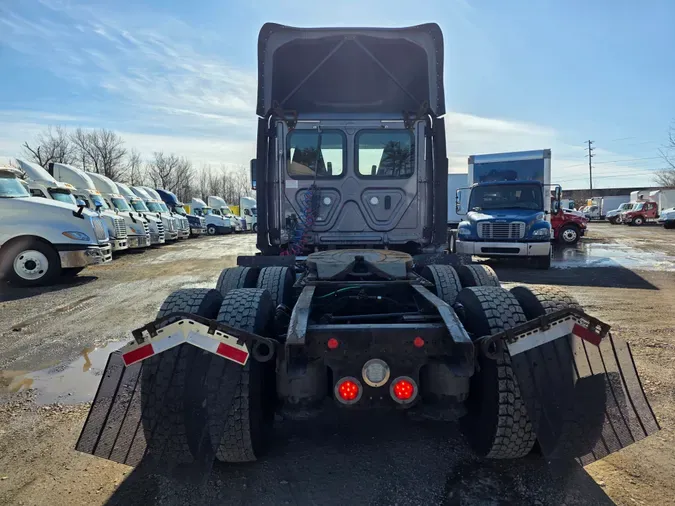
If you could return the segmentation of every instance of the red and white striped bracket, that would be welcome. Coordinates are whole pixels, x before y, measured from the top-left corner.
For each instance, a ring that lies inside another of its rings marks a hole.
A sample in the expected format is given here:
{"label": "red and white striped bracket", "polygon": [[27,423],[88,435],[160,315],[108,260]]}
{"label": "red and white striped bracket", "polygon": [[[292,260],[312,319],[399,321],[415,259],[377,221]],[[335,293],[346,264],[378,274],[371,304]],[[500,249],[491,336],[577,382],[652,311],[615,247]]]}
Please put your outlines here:
{"label": "red and white striped bracket", "polygon": [[568,335],[572,334],[598,347],[602,339],[601,335],[589,329],[581,324],[582,320],[572,315],[551,322],[549,327],[545,330],[541,329],[536,329],[517,335],[515,341],[507,344],[508,349],[511,356],[528,351],[534,348]]}
{"label": "red and white striped bracket", "polygon": [[156,336],[146,338],[143,344],[132,343],[121,349],[122,357],[126,367],[182,344],[189,344],[244,366],[247,362],[250,355],[246,344],[239,345],[236,337],[217,331],[213,334],[208,333],[208,326],[188,319],[180,320],[158,330]]}

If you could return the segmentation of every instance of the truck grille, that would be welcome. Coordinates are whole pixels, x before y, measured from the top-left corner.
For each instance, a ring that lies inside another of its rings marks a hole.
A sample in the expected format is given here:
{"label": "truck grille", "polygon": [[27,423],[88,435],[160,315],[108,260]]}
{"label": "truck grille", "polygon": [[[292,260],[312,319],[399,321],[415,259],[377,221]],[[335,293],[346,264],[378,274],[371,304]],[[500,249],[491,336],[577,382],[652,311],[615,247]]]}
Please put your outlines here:
{"label": "truck grille", "polygon": [[95,216],[92,220],[92,226],[93,226],[97,241],[104,241],[108,240],[108,234],[104,225],[101,219]]}
{"label": "truck grille", "polygon": [[170,219],[166,221],[167,225],[166,228],[168,232],[174,232],[175,230],[175,224],[174,220]]}
{"label": "truck grille", "polygon": [[183,217],[182,219],[183,225],[183,230],[189,230],[190,226],[189,225],[189,221],[188,219]]}
{"label": "truck grille", "polygon": [[126,225],[124,219],[119,217],[113,217],[114,229],[114,237],[118,239],[123,239],[127,237]]}
{"label": "truck grille", "polygon": [[525,223],[523,222],[502,223],[488,222],[480,222],[478,225],[478,235],[480,238],[494,240],[515,240],[524,238],[525,227]]}

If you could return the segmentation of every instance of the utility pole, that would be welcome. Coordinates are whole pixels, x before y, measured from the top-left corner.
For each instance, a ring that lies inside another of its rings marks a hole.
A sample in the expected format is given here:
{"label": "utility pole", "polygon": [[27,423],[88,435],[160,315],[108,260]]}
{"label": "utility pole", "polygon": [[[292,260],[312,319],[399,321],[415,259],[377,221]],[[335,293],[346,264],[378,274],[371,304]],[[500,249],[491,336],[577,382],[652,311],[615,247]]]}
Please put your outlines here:
{"label": "utility pole", "polygon": [[591,192],[593,190],[592,169],[592,157],[595,156],[591,153],[594,149],[591,145],[595,142],[591,140],[587,140],[588,146],[588,152],[589,170],[589,174],[590,188]]}

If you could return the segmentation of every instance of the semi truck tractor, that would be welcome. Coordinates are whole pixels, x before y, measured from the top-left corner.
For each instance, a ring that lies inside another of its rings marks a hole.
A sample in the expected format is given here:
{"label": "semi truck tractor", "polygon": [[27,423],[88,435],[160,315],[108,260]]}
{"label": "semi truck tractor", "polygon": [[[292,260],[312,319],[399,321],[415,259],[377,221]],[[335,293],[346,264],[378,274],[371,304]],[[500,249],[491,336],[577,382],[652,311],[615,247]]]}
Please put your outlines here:
{"label": "semi truck tractor", "polygon": [[[537,268],[549,269],[551,262],[553,232],[550,221],[551,208],[550,189],[550,150],[533,151],[469,156],[469,170],[468,181],[471,186],[465,190],[467,194],[467,213],[465,219],[459,224],[454,242],[456,253],[486,257],[525,257]],[[462,200],[457,200],[456,206],[457,212],[462,212]]]}
{"label": "semi truck tractor", "polygon": [[207,205],[202,199],[196,198],[192,198],[189,207],[189,212],[194,215],[205,219],[207,235],[229,234],[234,231],[234,220],[224,216],[219,213],[214,213],[213,208]]}
{"label": "semi truck tractor", "polygon": [[183,203],[179,200],[175,194],[169,191],[161,189],[156,189],[156,191],[162,200],[172,212],[178,214],[188,220],[190,231],[190,236],[195,237],[204,234],[206,231],[206,220],[202,217],[189,214],[186,210]]}
{"label": "semi truck tractor", "polygon": [[169,213],[163,202],[159,201],[150,196],[143,188],[135,186],[137,187],[130,187],[131,191],[144,202],[149,211],[162,220],[164,227],[166,241],[174,241],[178,239],[179,221]]}
{"label": "semi truck tractor", "polygon": [[236,215],[232,209],[226,204],[225,200],[220,197],[214,196],[208,196],[207,201],[208,205],[213,208],[214,214],[219,214],[230,219],[233,223],[235,233],[236,232],[240,232],[246,229],[246,221],[243,217]]}
{"label": "semi truck tractor", "polygon": [[675,189],[663,189],[647,191],[637,193],[637,201],[631,209],[622,213],[622,222],[625,224],[639,226],[649,222],[658,222],[660,218],[660,214],[662,210],[672,208],[675,204]]}
{"label": "semi truck tractor", "polygon": [[623,202],[615,209],[607,212],[606,217],[609,223],[614,224],[618,224],[622,222],[622,213],[631,210],[636,203],[634,202]]}
{"label": "semi truck tractor", "polygon": [[[266,23],[258,40],[257,156],[251,165],[258,206],[257,246],[261,255],[238,257],[238,266],[223,269],[214,288],[179,289],[167,298],[153,321],[137,326],[128,345],[111,354],[76,449],[129,465],[140,465],[146,473],[190,477],[204,484],[215,460],[234,464],[259,460],[274,440],[274,415],[311,424],[312,418],[327,410],[345,417],[366,411],[423,417],[459,426],[475,453],[490,459],[520,459],[533,452],[567,466],[574,457],[586,464],[657,431],[659,427],[639,383],[628,345],[611,336],[608,325],[586,314],[571,296],[556,288],[502,287],[494,271],[481,265],[450,266],[456,258],[447,253],[447,157],[446,153],[443,36],[436,23],[400,28],[299,28]],[[542,181],[528,179],[523,182],[477,183],[470,202],[490,213],[508,198],[516,233],[525,219],[523,237],[530,237],[544,256],[550,252],[539,244],[550,238]],[[480,229],[493,236],[501,229]]]}
{"label": "semi truck tractor", "polygon": [[159,216],[149,210],[142,198],[138,196],[126,185],[122,183],[114,182],[118,193],[122,195],[132,209],[147,220],[149,229],[151,245],[159,245],[164,244],[166,240],[164,220]]}
{"label": "semi truck tractor", "polygon": [[139,188],[140,190],[145,191],[147,195],[149,195],[161,210],[161,214],[168,216],[174,219],[176,223],[178,235],[178,239],[187,239],[190,235],[190,225],[187,219],[183,216],[174,212],[167,207],[166,203],[163,202],[159,194],[155,189],[145,186]]}
{"label": "semi truck tractor", "polygon": [[88,209],[98,213],[106,225],[109,235],[112,252],[116,253],[126,250],[130,247],[128,237],[131,231],[129,227],[131,220],[111,209],[104,200],[89,176],[81,170],[67,164],[55,163],[50,163],[47,169],[49,176],[62,183],[71,191],[75,199],[83,201]]}
{"label": "semi truck tractor", "polygon": [[0,265],[0,278],[14,285],[31,287],[53,283],[61,276],[75,276],[87,266],[110,262],[112,257],[107,230],[98,214],[85,209],[84,205],[76,206],[69,202],[53,199],[32,197],[28,189],[13,170],[0,167]]}
{"label": "semi truck tractor", "polygon": [[246,220],[246,229],[257,233],[257,208],[256,199],[249,197],[240,197],[238,206],[230,206],[233,211],[236,215],[240,216]]}
{"label": "semi truck tractor", "polygon": [[87,172],[87,175],[95,186],[101,197],[108,207],[112,209],[125,219],[128,234],[127,238],[130,249],[141,249],[151,246],[150,227],[147,219],[142,216],[131,208],[124,197],[119,193],[116,185],[112,180],[102,175]]}

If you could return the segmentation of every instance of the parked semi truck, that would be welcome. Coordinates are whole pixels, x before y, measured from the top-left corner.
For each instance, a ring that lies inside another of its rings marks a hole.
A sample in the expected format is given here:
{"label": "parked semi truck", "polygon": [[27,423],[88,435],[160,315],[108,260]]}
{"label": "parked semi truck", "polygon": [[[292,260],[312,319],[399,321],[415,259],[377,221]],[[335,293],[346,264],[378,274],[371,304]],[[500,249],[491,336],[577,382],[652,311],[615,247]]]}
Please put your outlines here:
{"label": "parked semi truck", "polygon": [[91,180],[95,186],[101,197],[111,209],[115,210],[120,216],[123,216],[127,224],[129,248],[134,249],[148,248],[151,244],[150,227],[148,220],[131,208],[124,197],[119,193],[116,185],[112,180],[100,174],[96,174],[88,172],[87,175]]}
{"label": "parked semi truck", "polygon": [[[469,170],[467,194],[468,201],[466,218],[459,224],[454,242],[456,253],[486,257],[526,257],[535,267],[549,269],[551,262],[551,242],[553,235],[550,221],[551,201],[549,197],[551,150],[533,151],[469,156]],[[462,201],[457,199],[456,212],[462,212]]]}
{"label": "parked semi truck", "polygon": [[675,206],[665,210],[660,213],[658,221],[659,223],[663,224],[665,229],[675,229]]}
{"label": "parked semi truck", "polygon": [[246,221],[247,230],[251,230],[256,233],[258,228],[257,221],[257,206],[256,199],[249,197],[241,197],[239,201],[239,207],[232,206],[232,209],[236,215],[242,216]]}
{"label": "parked semi truck", "polygon": [[618,224],[622,222],[622,216],[623,212],[626,212],[632,209],[636,202],[623,202],[615,209],[607,212],[606,219],[612,224]]}
{"label": "parked semi truck", "polygon": [[149,212],[154,214],[157,218],[161,219],[164,227],[165,241],[174,241],[178,239],[179,235],[179,221],[169,213],[163,202],[158,201],[149,195],[147,191],[140,187],[130,187],[130,190],[139,198],[143,201]]}
{"label": "parked semi truck", "polygon": [[159,194],[155,189],[145,186],[139,188],[144,190],[157,204],[162,211],[162,215],[166,215],[171,217],[177,222],[178,238],[181,239],[186,239],[190,237],[190,224],[187,218],[171,210],[161,198]]}
{"label": "parked semi truck", "polygon": [[189,207],[186,206],[188,212],[205,219],[207,235],[228,234],[234,232],[234,219],[223,216],[219,213],[214,213],[213,208],[207,205],[202,199],[196,198],[192,198]]}
{"label": "parked semi truck", "polygon": [[636,202],[632,208],[622,213],[622,222],[625,224],[639,226],[649,222],[656,222],[659,220],[661,211],[675,206],[675,189],[661,189],[651,191],[635,192]]}
{"label": "parked semi truck", "polygon": [[213,208],[214,214],[219,214],[232,220],[235,232],[245,231],[247,229],[246,224],[246,220],[242,217],[234,213],[233,209],[229,207],[223,198],[215,196],[208,196],[207,201],[208,205]]}
{"label": "parked semi truck", "polygon": [[95,213],[88,210],[82,205],[78,206],[55,199],[31,197],[27,184],[20,181],[15,170],[0,167],[0,264],[0,278],[16,286],[36,286],[50,284],[60,276],[75,276],[87,266],[110,262],[112,257],[107,230],[101,218]]}
{"label": "parked semi truck", "polygon": [[106,224],[113,253],[120,252],[137,246],[133,246],[134,241],[129,241],[129,236],[132,232],[131,226],[133,222],[129,217],[118,213],[109,207],[87,174],[81,170],[67,164],[55,163],[50,163],[47,170],[50,176],[56,180],[65,184],[71,191],[76,200],[81,200],[89,210],[97,212]]}
{"label": "parked semi truck", "polygon": [[206,220],[202,217],[189,214],[184,207],[184,204],[179,200],[175,194],[167,190],[160,189],[156,189],[156,191],[162,200],[172,212],[179,214],[188,220],[190,228],[190,235],[194,237],[204,234],[206,231]]}
{"label": "parked semi truck", "polygon": [[143,200],[138,196],[126,185],[122,183],[113,182],[117,189],[117,193],[123,196],[129,205],[134,211],[147,220],[149,229],[151,245],[160,245],[166,243],[166,237],[164,221],[161,217],[154,213],[151,213]]}
{"label": "parked semi truck", "polygon": [[[78,450],[130,465],[142,464],[144,472],[188,475],[192,463],[199,484],[215,460],[238,464],[260,458],[274,439],[273,425],[277,411],[287,419],[308,418],[330,410],[404,412],[458,423],[476,454],[493,459],[521,459],[533,451],[566,466],[574,457],[586,464],[657,431],[659,427],[642,390],[628,346],[609,334],[609,326],[586,314],[571,296],[554,288],[502,287],[493,270],[477,264],[452,268],[447,250],[447,170],[442,32],[435,23],[403,28],[299,28],[266,23],[259,36],[257,157],[252,167],[260,213],[256,243],[261,255],[238,257],[238,266],[222,270],[215,289],[182,289],[167,297],[154,321],[138,327],[130,344],[111,355],[77,445]],[[532,178],[523,182],[477,183],[470,201],[483,206],[513,199],[517,220],[528,218],[523,236],[551,226],[541,214],[550,203],[541,181]]]}

